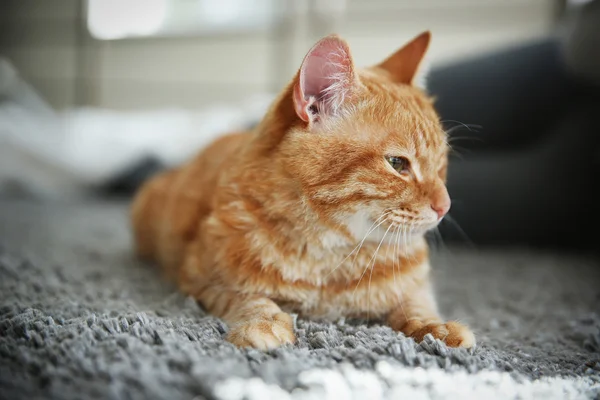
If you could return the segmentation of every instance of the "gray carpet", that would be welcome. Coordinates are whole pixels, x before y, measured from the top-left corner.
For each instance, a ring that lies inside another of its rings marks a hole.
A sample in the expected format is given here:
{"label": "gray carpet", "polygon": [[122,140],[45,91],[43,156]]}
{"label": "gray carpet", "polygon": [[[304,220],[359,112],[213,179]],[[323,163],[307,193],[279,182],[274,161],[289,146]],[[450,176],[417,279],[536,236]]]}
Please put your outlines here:
{"label": "gray carpet", "polygon": [[370,398],[599,398],[600,390],[600,266],[592,256],[515,250],[440,249],[435,257],[435,279],[442,310],[447,317],[464,321],[474,328],[479,343],[475,351],[449,349],[430,338],[419,345],[384,326],[345,321],[329,324],[297,320],[298,344],[267,353],[237,349],[222,340],[227,328],[218,320],[203,313],[193,300],[182,296],[153,269],[132,259],[125,206],[117,203],[59,203],[0,201],[0,398],[21,399],[49,398],[174,399],[351,399]]}

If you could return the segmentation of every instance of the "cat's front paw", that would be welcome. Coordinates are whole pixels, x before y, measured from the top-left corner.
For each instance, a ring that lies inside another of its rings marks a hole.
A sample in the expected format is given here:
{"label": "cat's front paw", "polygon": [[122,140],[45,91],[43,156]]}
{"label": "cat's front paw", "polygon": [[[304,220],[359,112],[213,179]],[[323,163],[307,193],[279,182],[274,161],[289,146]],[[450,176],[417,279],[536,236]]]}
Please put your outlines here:
{"label": "cat's front paw", "polygon": [[288,314],[281,312],[270,316],[261,316],[240,322],[232,327],[227,337],[228,341],[239,347],[252,347],[263,351],[273,349],[285,344],[293,344],[296,340],[293,328],[293,322],[292,317]]}
{"label": "cat's front paw", "polygon": [[467,327],[457,322],[452,321],[444,323],[430,323],[426,324],[419,320],[410,320],[399,330],[407,336],[414,338],[417,342],[421,342],[426,334],[430,334],[435,338],[441,340],[451,347],[458,347],[471,348],[475,346],[476,342],[473,332]]}

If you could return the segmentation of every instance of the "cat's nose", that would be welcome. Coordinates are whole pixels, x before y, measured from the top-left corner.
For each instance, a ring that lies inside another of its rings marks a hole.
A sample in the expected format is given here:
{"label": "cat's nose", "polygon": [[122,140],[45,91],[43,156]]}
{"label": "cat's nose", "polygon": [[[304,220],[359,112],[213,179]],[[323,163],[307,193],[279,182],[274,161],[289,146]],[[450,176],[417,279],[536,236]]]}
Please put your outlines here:
{"label": "cat's nose", "polygon": [[431,208],[437,213],[438,219],[440,219],[446,215],[450,208],[451,204],[450,198],[445,196],[442,196],[442,197],[431,203]]}

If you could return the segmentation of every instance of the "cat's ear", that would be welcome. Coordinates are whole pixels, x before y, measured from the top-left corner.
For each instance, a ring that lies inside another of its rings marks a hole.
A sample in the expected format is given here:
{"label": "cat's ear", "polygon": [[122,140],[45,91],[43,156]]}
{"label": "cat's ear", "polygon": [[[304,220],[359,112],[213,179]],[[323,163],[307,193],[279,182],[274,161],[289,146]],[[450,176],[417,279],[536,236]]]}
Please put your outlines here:
{"label": "cat's ear", "polygon": [[390,75],[393,81],[397,83],[421,86],[424,84],[424,64],[423,60],[429,46],[431,35],[430,31],[425,31],[413,39],[377,66],[378,67],[387,71]]}
{"label": "cat's ear", "polygon": [[299,71],[297,80],[294,85],[293,99],[296,113],[305,122],[313,122],[326,115],[332,115],[336,113],[353,89],[358,83],[358,79],[348,45],[344,40],[334,34],[320,40],[306,55]]}

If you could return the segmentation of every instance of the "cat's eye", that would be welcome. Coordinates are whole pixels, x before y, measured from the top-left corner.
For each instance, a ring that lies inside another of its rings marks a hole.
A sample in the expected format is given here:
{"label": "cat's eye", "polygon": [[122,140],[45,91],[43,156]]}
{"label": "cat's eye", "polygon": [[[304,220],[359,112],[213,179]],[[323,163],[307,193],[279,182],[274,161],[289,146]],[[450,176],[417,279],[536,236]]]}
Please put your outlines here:
{"label": "cat's eye", "polygon": [[387,156],[385,157],[388,163],[399,173],[408,173],[410,164],[408,159],[404,157],[392,156]]}

